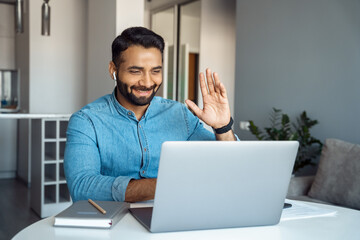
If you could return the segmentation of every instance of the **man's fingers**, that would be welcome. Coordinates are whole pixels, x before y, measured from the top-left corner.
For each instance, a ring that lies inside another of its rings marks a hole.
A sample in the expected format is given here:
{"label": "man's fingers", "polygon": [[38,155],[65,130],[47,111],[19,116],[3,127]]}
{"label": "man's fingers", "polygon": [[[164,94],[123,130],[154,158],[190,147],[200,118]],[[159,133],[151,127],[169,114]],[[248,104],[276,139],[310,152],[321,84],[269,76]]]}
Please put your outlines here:
{"label": "man's fingers", "polygon": [[201,92],[203,97],[204,97],[209,94],[212,95],[215,93],[219,94],[222,98],[227,98],[227,93],[224,84],[220,81],[219,76],[215,71],[212,75],[211,69],[207,68],[205,74],[206,72],[206,81],[203,73],[200,73],[199,75]]}
{"label": "man's fingers", "polygon": [[195,115],[201,119],[202,114],[202,110],[192,101],[188,99],[186,100],[185,101],[185,102],[188,106],[195,114]]}
{"label": "man's fingers", "polygon": [[207,83],[210,95],[211,93],[212,95],[215,91],[215,89],[213,79],[211,70],[208,67],[206,70],[206,75]]}
{"label": "man's fingers", "polygon": [[219,82],[221,83],[219,83],[220,93],[223,98],[227,98],[227,92],[225,87],[223,83]]}
{"label": "man's fingers", "polygon": [[214,78],[215,90],[218,94],[221,90],[221,85],[220,87],[221,82],[220,82],[218,74],[215,72],[213,74]]}
{"label": "man's fingers", "polygon": [[203,73],[200,73],[199,76],[200,82],[200,86],[201,92],[203,97],[207,95],[208,94],[208,90],[205,82],[205,78]]}
{"label": "man's fingers", "polygon": [[218,74],[214,72],[214,77],[215,85],[215,89],[218,94],[219,92],[221,96],[225,98],[227,97],[227,94],[226,89],[224,85],[220,80]]}

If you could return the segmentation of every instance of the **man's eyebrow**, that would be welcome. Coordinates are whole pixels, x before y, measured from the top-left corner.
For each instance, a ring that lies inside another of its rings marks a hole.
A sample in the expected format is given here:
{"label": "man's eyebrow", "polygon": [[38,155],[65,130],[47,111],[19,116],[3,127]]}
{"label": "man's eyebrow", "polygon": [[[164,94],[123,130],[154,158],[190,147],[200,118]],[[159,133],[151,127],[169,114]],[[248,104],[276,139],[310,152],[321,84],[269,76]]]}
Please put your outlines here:
{"label": "man's eyebrow", "polygon": [[126,69],[128,70],[133,70],[131,69],[139,70],[143,70],[144,68],[143,67],[135,66],[131,66]]}
{"label": "man's eyebrow", "polygon": [[159,66],[152,68],[152,70],[161,70],[162,68],[162,66]]}
{"label": "man's eyebrow", "polygon": [[[142,70],[145,68],[138,66],[131,66],[126,69],[128,70]],[[162,66],[157,66],[153,68],[151,69],[153,70],[161,70],[162,68]]]}

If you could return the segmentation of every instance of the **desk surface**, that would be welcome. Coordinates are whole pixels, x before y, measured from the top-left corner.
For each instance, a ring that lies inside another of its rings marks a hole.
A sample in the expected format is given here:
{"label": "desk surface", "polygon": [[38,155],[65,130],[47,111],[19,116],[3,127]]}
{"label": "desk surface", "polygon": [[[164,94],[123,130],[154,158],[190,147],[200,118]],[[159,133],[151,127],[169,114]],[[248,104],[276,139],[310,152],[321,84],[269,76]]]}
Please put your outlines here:
{"label": "desk surface", "polygon": [[336,210],[337,214],[333,216],[308,218],[309,219],[301,219],[282,221],[277,225],[273,226],[242,228],[223,229],[164,233],[158,233],[154,234],[147,231],[131,214],[127,214],[114,228],[109,230],[101,229],[62,228],[58,227],[53,227],[54,217],[50,217],[39,221],[29,226],[21,231],[13,238],[14,240],[41,239],[87,239],[134,239],[138,240],[147,239],[204,239],[208,240],[215,239],[288,239],[292,240],[299,239],[324,239],[328,240],[335,239],[360,239],[360,211],[338,207],[313,203],[308,203],[310,205],[328,209]]}

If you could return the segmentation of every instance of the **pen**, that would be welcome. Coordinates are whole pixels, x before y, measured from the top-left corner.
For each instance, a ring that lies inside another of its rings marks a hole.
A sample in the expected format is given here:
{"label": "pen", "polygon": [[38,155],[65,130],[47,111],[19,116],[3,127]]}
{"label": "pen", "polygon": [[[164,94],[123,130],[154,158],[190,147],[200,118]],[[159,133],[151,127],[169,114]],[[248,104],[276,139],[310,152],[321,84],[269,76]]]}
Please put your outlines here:
{"label": "pen", "polygon": [[92,205],[99,211],[103,214],[106,214],[106,211],[93,201],[90,199],[88,199],[88,202]]}

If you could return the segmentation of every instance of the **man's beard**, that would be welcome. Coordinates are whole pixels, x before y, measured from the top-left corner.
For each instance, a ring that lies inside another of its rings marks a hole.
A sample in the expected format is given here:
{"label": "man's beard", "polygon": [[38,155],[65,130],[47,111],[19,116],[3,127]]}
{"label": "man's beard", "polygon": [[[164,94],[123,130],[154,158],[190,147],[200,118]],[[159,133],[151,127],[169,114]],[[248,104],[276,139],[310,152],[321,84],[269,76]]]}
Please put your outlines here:
{"label": "man's beard", "polygon": [[[122,95],[130,102],[135,105],[140,106],[144,106],[149,104],[159,89],[161,84],[159,86],[155,84],[149,88],[142,86],[134,86],[130,87],[130,93],[128,90],[128,85],[117,79],[117,88]],[[144,97],[137,97],[133,94],[133,90],[148,91],[153,91],[151,95],[148,97],[142,96]]]}

